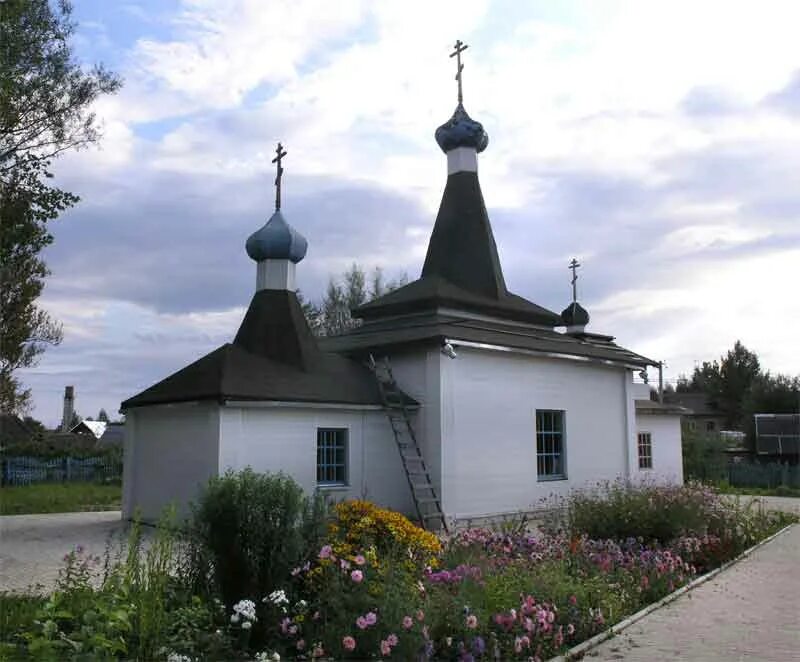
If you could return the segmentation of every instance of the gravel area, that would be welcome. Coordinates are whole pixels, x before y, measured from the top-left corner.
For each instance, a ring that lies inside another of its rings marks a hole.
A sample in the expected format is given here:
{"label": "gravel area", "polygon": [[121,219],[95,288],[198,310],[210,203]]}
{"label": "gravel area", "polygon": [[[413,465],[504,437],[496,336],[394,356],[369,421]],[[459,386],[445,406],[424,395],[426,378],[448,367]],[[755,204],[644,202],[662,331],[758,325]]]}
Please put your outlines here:
{"label": "gravel area", "polygon": [[66,553],[81,544],[89,554],[104,556],[108,539],[112,539],[114,543],[126,534],[128,524],[121,521],[121,511],[5,516],[0,518],[0,591],[26,591],[39,584],[46,589],[53,586]]}

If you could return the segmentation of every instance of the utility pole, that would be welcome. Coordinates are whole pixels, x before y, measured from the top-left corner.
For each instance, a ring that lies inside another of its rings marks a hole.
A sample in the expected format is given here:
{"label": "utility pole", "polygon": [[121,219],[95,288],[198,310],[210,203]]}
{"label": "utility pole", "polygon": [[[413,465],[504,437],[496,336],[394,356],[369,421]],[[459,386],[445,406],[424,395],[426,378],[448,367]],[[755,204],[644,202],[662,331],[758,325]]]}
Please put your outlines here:
{"label": "utility pole", "polygon": [[658,364],[659,376],[658,396],[660,404],[663,404],[664,398],[664,389],[663,372],[664,362],[660,360]]}

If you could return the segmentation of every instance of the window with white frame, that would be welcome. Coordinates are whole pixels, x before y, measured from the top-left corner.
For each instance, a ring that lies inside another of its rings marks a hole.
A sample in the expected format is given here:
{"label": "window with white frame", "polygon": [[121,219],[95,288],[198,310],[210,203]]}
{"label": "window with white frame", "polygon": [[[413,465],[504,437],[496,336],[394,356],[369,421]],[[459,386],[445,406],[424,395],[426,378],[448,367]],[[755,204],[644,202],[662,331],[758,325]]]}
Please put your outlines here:
{"label": "window with white frame", "polygon": [[650,432],[638,432],[638,461],[640,469],[653,469],[652,446],[652,440]]}
{"label": "window with white frame", "polygon": [[348,430],[344,428],[318,428],[317,433],[317,483],[321,486],[342,486],[347,484],[348,478]]}
{"label": "window with white frame", "polygon": [[536,410],[537,475],[539,480],[549,480],[566,479],[565,434],[565,412],[561,410]]}

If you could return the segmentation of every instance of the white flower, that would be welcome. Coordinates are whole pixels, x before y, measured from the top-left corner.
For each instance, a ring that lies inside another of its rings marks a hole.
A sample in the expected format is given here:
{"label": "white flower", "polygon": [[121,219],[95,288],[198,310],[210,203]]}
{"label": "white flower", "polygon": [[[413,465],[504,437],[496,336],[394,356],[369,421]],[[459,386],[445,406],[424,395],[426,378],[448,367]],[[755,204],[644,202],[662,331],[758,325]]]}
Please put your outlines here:
{"label": "white flower", "polygon": [[270,602],[275,605],[278,606],[289,603],[289,601],[284,590],[275,590],[270,595],[263,599],[263,602]]}
{"label": "white flower", "polygon": [[255,662],[280,662],[281,658],[279,654],[275,652],[270,655],[267,651],[262,651],[255,656]]}
{"label": "white flower", "polygon": [[170,652],[167,657],[167,662],[193,662],[192,658],[188,656],[173,652]]}
{"label": "white flower", "polygon": [[[240,601],[233,606],[233,612],[232,621],[234,623],[238,622],[239,618],[240,617],[247,621],[251,622],[256,621],[256,607],[254,602],[250,600],[245,599]],[[237,616],[236,620],[233,620],[234,616]]]}
{"label": "white flower", "polygon": [[231,615],[231,623],[235,624],[239,622],[240,618],[239,614],[237,613],[235,613]]}
{"label": "white flower", "polygon": [[244,621],[242,624],[242,629],[247,630],[249,630],[252,626],[251,622],[249,621]]}

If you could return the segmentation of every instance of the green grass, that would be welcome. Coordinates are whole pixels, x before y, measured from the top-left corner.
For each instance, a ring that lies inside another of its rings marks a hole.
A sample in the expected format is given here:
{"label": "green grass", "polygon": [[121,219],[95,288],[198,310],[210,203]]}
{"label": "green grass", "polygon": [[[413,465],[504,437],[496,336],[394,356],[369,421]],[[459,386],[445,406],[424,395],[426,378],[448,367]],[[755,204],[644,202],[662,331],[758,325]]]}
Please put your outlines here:
{"label": "green grass", "polygon": [[[31,627],[39,609],[45,601],[45,598],[37,596],[26,596],[16,595],[0,592],[0,642],[11,642],[15,634],[25,631]],[[0,659],[4,659],[3,654],[4,650],[0,647]]]}
{"label": "green grass", "polygon": [[729,494],[760,496],[766,496],[789,497],[800,498],[800,488],[796,488],[785,486],[779,486],[774,488],[744,487],[731,486],[727,481],[722,481],[713,485],[720,493]]}
{"label": "green grass", "polygon": [[0,487],[0,515],[8,515],[113,510],[119,509],[121,504],[121,486],[90,483],[73,482],[75,483],[43,483],[25,486]]}

